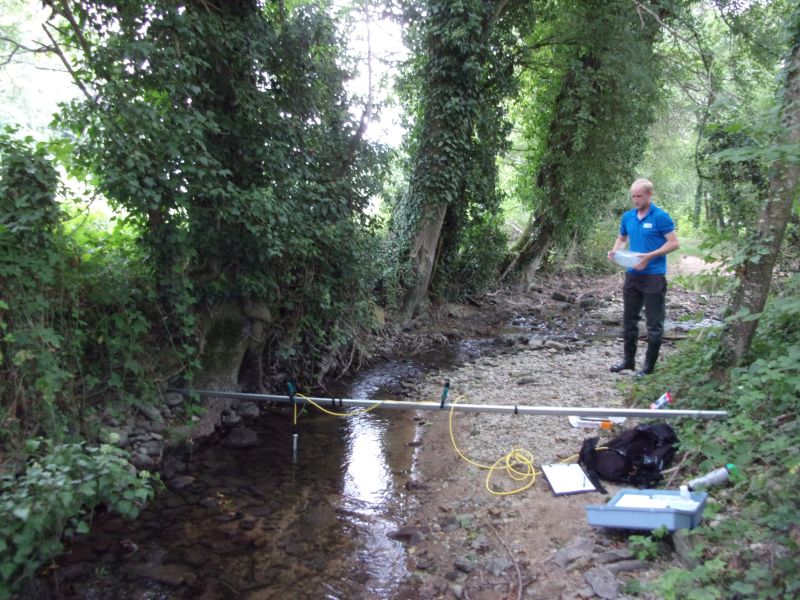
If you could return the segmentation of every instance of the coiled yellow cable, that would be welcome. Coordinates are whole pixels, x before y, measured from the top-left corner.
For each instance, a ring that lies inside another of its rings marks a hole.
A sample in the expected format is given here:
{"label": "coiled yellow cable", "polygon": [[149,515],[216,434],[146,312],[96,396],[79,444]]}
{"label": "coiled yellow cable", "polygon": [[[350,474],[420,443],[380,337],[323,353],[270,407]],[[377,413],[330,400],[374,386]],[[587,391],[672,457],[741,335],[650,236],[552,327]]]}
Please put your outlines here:
{"label": "coiled yellow cable", "polygon": [[[535,483],[536,477],[539,473],[534,467],[533,456],[531,452],[523,448],[512,448],[508,453],[501,457],[491,465],[482,464],[471,459],[463,453],[456,442],[453,427],[453,415],[457,399],[451,403],[449,414],[449,431],[452,445],[458,456],[468,463],[479,468],[488,470],[485,482],[485,488],[492,495],[502,496],[515,494],[527,490]],[[504,462],[506,473],[513,481],[526,482],[522,485],[512,490],[500,491],[493,489],[491,482],[494,473],[500,466]]]}

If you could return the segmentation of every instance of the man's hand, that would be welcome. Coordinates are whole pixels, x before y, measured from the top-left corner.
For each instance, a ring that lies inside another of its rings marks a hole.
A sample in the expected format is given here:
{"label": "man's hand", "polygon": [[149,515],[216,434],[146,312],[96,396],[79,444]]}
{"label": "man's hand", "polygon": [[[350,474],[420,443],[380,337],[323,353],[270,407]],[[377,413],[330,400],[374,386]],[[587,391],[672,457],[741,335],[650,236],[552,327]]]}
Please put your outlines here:
{"label": "man's hand", "polygon": [[607,253],[607,258],[608,260],[613,262],[614,257],[615,253],[615,250],[612,250]]}
{"label": "man's hand", "polygon": [[639,254],[640,261],[632,267],[635,270],[640,271],[645,269],[649,263],[651,257],[647,254]]}

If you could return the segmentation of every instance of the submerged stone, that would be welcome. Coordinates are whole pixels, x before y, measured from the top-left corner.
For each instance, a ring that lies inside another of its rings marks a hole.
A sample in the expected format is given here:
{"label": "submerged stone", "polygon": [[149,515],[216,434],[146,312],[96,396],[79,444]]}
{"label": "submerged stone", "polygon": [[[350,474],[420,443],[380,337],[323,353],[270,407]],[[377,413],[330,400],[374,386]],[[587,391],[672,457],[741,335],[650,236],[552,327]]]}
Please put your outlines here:
{"label": "submerged stone", "polygon": [[225,446],[237,448],[243,448],[255,446],[260,442],[255,431],[244,427],[231,430],[225,437],[222,442]]}

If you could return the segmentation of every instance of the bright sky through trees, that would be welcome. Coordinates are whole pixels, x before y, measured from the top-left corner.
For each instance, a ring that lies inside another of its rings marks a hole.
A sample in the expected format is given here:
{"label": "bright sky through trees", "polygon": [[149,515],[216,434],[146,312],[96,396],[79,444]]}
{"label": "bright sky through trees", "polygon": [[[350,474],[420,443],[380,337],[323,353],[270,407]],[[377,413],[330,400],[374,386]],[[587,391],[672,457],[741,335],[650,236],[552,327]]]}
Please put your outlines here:
{"label": "bright sky through trees", "polygon": [[[0,72],[3,84],[0,88],[0,124],[17,124],[24,134],[40,138],[48,137],[45,131],[60,102],[64,102],[76,96],[78,92],[59,59],[51,54],[26,52],[22,49],[15,53],[9,64],[5,65]],[[41,27],[48,14],[40,2],[1,0],[0,5],[0,35],[13,38],[27,48],[37,49],[47,39]]]}
{"label": "bright sky through trees", "polygon": [[[373,117],[365,135],[368,139],[395,147],[400,147],[405,130],[402,124],[402,107],[398,105],[392,89],[393,81],[399,66],[408,56],[408,50],[403,43],[401,26],[395,21],[378,15],[379,5],[365,2],[369,11],[369,23],[365,17],[363,6],[353,14],[353,23],[348,36],[349,54],[357,59],[356,74],[348,86],[351,92],[366,100],[370,89],[370,68],[371,72],[373,105],[382,105],[373,111]],[[338,11],[352,10],[352,1],[340,0],[333,3]]]}

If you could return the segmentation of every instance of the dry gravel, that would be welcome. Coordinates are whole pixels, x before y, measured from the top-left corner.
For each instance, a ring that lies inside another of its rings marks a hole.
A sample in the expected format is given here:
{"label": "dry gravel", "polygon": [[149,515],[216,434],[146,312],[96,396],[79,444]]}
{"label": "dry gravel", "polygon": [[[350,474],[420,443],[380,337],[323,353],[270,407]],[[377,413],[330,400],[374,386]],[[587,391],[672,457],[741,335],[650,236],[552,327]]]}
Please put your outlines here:
{"label": "dry gravel", "polygon": [[[514,598],[551,599],[623,598],[627,580],[649,581],[675,560],[671,556],[657,563],[643,563],[632,558],[626,533],[589,527],[584,506],[605,503],[608,497],[595,492],[555,497],[541,474],[529,490],[508,496],[491,495],[485,488],[486,472],[461,460],[451,446],[447,413],[419,413],[422,444],[416,458],[414,477],[421,485],[414,487],[420,509],[409,526],[421,531],[423,540],[409,548],[412,567],[416,565],[415,580],[406,597],[487,599]],[[621,340],[615,339],[609,315],[622,315],[616,279],[596,283],[594,293],[573,286],[570,302],[551,301],[553,288],[545,286],[526,297],[540,319],[572,314],[562,325],[573,329],[533,335],[528,343],[505,348],[500,355],[480,357],[464,365],[428,374],[422,381],[416,400],[438,400],[444,380],[450,380],[450,399],[477,404],[505,404],[596,407],[623,405],[623,384],[632,378],[631,371],[612,375],[607,368],[620,359]],[[536,465],[559,461],[577,453],[584,439],[595,435],[610,436],[616,433],[572,428],[565,417],[455,413],[454,432],[462,451],[476,461],[491,464],[515,447],[531,451]],[[671,290],[668,318],[692,313],[713,316],[717,308],[694,292]],[[520,485],[501,475],[494,479],[498,488],[507,490]],[[600,300],[589,308],[578,308],[581,296],[593,295]],[[516,298],[514,312],[526,310],[525,301]],[[674,352],[674,342],[667,341],[663,353]],[[643,358],[645,342],[640,340],[639,361]],[[582,338],[582,330],[596,335]],[[640,398],[644,405],[656,398]],[[609,484],[610,495],[619,488]],[[630,419],[623,427],[635,425]]]}

